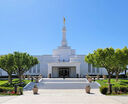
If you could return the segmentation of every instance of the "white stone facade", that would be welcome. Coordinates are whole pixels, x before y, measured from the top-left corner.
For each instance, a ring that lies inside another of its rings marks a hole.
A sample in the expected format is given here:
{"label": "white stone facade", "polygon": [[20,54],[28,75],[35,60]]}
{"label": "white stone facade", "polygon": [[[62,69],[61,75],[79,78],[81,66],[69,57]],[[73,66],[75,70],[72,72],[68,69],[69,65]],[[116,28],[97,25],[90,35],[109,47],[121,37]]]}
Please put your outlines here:
{"label": "white stone facade", "polygon": [[[53,50],[53,54],[51,55],[34,55],[34,57],[37,57],[40,63],[32,68],[27,72],[24,74],[31,75],[37,75],[42,74],[43,76],[44,77],[48,77],[50,73],[51,75],[51,77],[86,77],[84,76],[88,74],[91,75],[106,75],[107,73],[105,69],[99,68],[93,68],[92,65],[89,64],[85,62],[85,55],[76,55],[75,50],[70,48],[67,44],[66,35],[66,29],[65,24],[62,30],[63,36],[62,42],[60,46],[56,49]],[[8,74],[1,69],[0,71],[0,75],[2,75],[4,76]]]}

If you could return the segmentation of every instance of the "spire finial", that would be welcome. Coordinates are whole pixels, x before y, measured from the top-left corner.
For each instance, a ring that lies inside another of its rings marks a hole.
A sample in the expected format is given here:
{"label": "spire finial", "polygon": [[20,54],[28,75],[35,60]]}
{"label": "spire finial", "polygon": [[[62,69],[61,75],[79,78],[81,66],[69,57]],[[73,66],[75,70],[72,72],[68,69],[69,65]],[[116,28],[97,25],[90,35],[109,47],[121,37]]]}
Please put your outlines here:
{"label": "spire finial", "polygon": [[63,22],[64,20],[64,26],[65,24],[65,16],[64,18]]}

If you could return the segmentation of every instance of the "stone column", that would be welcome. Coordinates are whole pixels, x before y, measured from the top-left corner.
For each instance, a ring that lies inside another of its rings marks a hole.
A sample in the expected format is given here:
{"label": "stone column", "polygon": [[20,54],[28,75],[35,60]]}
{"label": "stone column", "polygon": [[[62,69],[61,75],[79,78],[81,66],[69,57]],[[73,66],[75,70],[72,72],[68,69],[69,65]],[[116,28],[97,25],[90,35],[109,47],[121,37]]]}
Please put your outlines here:
{"label": "stone column", "polygon": [[76,75],[77,73],[80,77],[80,65],[76,65]]}

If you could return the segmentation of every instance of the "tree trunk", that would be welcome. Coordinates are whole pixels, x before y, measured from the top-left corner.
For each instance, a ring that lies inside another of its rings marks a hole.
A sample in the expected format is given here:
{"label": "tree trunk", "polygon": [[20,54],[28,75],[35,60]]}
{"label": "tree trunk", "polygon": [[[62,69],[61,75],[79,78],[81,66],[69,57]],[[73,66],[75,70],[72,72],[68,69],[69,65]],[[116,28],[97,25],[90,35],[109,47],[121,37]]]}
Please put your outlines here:
{"label": "tree trunk", "polygon": [[8,74],[8,81],[11,85],[12,83],[12,75],[10,74]]}
{"label": "tree trunk", "polygon": [[20,86],[22,82],[22,80],[21,75],[22,77],[20,70],[19,71],[19,76]]}
{"label": "tree trunk", "polygon": [[127,79],[127,68],[125,71],[125,76]]}
{"label": "tree trunk", "polygon": [[117,72],[116,74],[116,82],[118,82],[118,78],[119,74]]}
{"label": "tree trunk", "polygon": [[108,93],[111,94],[111,75],[112,74],[108,73]]}

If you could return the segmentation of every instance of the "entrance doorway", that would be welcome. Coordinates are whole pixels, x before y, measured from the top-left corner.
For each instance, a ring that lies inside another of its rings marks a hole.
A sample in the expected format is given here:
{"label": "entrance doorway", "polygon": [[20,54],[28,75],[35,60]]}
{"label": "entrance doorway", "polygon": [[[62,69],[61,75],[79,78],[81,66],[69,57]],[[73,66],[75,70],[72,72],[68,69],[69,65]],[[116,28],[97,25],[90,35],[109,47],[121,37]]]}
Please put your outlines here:
{"label": "entrance doorway", "polygon": [[76,67],[71,66],[73,67],[68,66],[70,67],[63,67],[59,66],[61,67],[52,67],[52,71],[51,75],[52,73],[52,78],[76,78]]}
{"label": "entrance doorway", "polygon": [[69,68],[59,68],[59,77],[62,78],[66,78],[70,77],[69,74],[70,76],[69,72]]}

